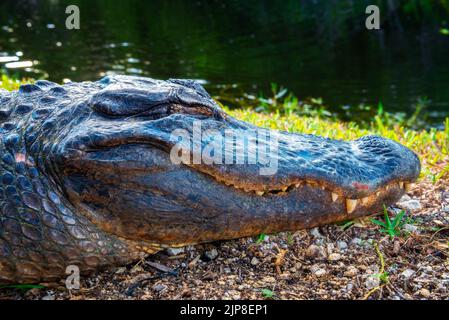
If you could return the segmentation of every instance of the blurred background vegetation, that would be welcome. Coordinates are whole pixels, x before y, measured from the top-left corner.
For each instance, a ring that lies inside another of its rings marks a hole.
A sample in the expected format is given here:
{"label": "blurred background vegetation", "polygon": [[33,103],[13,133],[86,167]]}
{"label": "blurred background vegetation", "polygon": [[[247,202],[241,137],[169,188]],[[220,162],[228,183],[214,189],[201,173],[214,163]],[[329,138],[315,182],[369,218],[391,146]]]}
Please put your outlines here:
{"label": "blurred background vegetation", "polygon": [[[235,107],[248,106],[262,112],[292,113],[370,123],[374,116],[382,116],[388,121],[398,121],[405,125],[444,128],[444,122],[449,113],[449,0],[284,0],[280,1],[252,0],[143,1],[137,0],[1,0],[0,5],[0,72],[14,78],[47,78],[56,82],[94,80],[111,73],[139,75],[161,78],[177,77],[199,79],[223,104]],[[365,10],[368,4],[376,4],[381,8],[382,31],[368,31],[365,27]],[[65,30],[65,7],[71,4],[79,5],[81,13],[81,31]]]}

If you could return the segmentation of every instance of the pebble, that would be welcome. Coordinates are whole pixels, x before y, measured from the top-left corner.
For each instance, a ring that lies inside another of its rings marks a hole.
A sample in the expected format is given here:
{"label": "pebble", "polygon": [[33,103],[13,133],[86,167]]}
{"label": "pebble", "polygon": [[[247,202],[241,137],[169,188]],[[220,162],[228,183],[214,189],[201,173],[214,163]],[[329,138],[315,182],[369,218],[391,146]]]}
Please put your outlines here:
{"label": "pebble", "polygon": [[352,239],[351,243],[352,245],[356,245],[360,246],[362,244],[362,240],[359,238],[355,238],[353,239]]}
{"label": "pebble", "polygon": [[314,273],[315,276],[320,277],[324,276],[327,273],[326,270],[325,270],[321,268],[317,269]]}
{"label": "pebble", "polygon": [[232,299],[237,300],[241,299],[241,293],[239,291],[235,290],[231,290],[227,292]]}
{"label": "pebble", "polygon": [[420,289],[417,293],[425,298],[429,298],[431,295],[430,291],[427,289],[424,288]]}
{"label": "pebble", "polygon": [[341,259],[341,255],[337,253],[333,253],[331,254],[330,254],[328,258],[330,262],[331,261],[337,261]]}
{"label": "pebble", "polygon": [[153,286],[153,290],[159,292],[165,291],[167,288],[167,286],[163,284],[156,284]]}
{"label": "pebble", "polygon": [[346,250],[348,248],[348,244],[344,241],[338,241],[337,244],[338,249],[342,251]]}
{"label": "pebble", "polygon": [[401,276],[406,279],[409,279],[415,272],[415,271],[411,269],[407,269],[401,273]]}
{"label": "pebble", "polygon": [[314,266],[311,266],[310,270],[315,276],[320,277],[324,276],[327,272],[326,270],[322,268],[317,265],[312,265]]}
{"label": "pebble", "polygon": [[124,267],[119,267],[121,268],[116,268],[118,269],[114,272],[117,274],[121,274],[125,273],[127,269]]}
{"label": "pebble", "polygon": [[409,224],[404,224],[403,227],[404,230],[410,233],[418,233],[419,229],[417,226]]}
{"label": "pebble", "polygon": [[167,255],[172,256],[176,256],[185,252],[185,249],[183,248],[168,248],[166,251]]}
{"label": "pebble", "polygon": [[216,257],[217,259],[218,253],[217,249],[213,248],[213,249],[206,251],[205,251],[203,255],[206,259],[206,260],[210,261],[215,259]]}
{"label": "pebble", "polygon": [[314,228],[310,230],[310,234],[316,238],[321,238],[323,237],[319,231],[319,229],[318,228]]}
{"label": "pebble", "polygon": [[53,294],[49,294],[47,295],[43,297],[42,296],[42,300],[55,300],[55,295]]}
{"label": "pebble", "polygon": [[314,245],[310,245],[306,250],[305,255],[311,258],[325,258],[326,256],[326,254],[325,249],[321,246]]}
{"label": "pebble", "polygon": [[380,279],[378,277],[372,276],[368,276],[365,282],[365,287],[369,290],[373,289],[379,286],[380,284]]}
{"label": "pebble", "polygon": [[349,266],[346,271],[345,270],[344,276],[348,277],[352,277],[356,276],[359,272],[357,268],[353,266]]}
{"label": "pebble", "polygon": [[396,205],[401,209],[413,212],[416,211],[423,209],[419,200],[407,200],[409,201],[400,202]]}
{"label": "pebble", "polygon": [[251,265],[255,266],[259,264],[260,263],[259,260],[255,257],[254,256],[251,260]]}

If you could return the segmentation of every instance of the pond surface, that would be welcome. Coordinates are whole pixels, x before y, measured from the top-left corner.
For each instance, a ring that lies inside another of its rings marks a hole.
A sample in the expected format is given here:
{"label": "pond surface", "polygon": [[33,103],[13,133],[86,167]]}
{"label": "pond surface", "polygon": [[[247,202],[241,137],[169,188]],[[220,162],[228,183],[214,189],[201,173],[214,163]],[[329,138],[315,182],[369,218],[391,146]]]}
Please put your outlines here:
{"label": "pond surface", "polygon": [[[251,94],[269,93],[270,83],[276,83],[288,88],[300,98],[319,97],[336,112],[361,104],[377,105],[380,100],[387,110],[412,113],[417,99],[426,97],[429,101],[430,123],[438,125],[449,113],[449,1],[401,1],[390,0],[380,1],[349,0],[309,1],[290,0],[276,1],[246,0],[147,1],[79,0],[62,1],[2,0],[0,4],[0,72],[19,77],[45,77],[58,82],[66,81],[95,80],[108,73],[119,73],[165,78],[175,77],[200,79],[213,94],[240,97],[243,92]],[[365,6],[375,3],[381,7],[382,31],[368,31],[365,27]],[[65,29],[65,7],[77,3],[81,12],[81,30],[73,31]]]}

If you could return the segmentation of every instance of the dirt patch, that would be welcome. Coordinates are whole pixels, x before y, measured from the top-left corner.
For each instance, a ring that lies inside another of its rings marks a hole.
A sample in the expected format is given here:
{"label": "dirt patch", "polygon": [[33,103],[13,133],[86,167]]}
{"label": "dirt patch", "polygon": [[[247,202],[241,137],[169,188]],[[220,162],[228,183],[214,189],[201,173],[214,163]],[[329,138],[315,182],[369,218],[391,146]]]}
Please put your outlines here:
{"label": "dirt patch", "polygon": [[[399,204],[407,209],[400,229],[401,235],[392,239],[368,219],[359,220],[352,224],[327,226],[314,229],[255,238],[250,238],[164,251],[132,265],[105,272],[82,280],[81,290],[69,292],[64,286],[41,289],[32,289],[25,292],[18,290],[0,290],[0,298],[7,299],[310,299],[447,299],[449,295],[449,182],[439,181],[436,185],[422,181]],[[399,208],[389,208],[392,217],[399,212]]]}

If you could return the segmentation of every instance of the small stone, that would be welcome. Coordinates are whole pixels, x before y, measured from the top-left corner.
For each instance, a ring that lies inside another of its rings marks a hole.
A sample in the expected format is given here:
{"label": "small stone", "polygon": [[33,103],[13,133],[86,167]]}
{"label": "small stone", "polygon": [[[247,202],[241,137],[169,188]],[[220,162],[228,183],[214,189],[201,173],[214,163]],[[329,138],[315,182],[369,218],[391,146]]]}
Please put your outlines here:
{"label": "small stone", "polygon": [[318,265],[315,265],[311,266],[310,270],[315,276],[320,277],[324,276],[327,272],[326,270],[322,268]]}
{"label": "small stone", "polygon": [[400,208],[411,212],[417,211],[423,209],[419,200],[407,200],[409,201],[400,202],[396,205]]}
{"label": "small stone", "polygon": [[373,276],[368,276],[365,282],[365,287],[369,290],[373,289],[379,286],[380,285],[380,281],[379,277]]}
{"label": "small stone", "polygon": [[217,249],[213,248],[213,249],[205,251],[203,254],[203,260],[210,261],[211,261],[217,258],[218,254],[218,253]]}
{"label": "small stone", "polygon": [[166,290],[167,288],[167,286],[163,284],[156,284],[153,286],[153,290],[157,292],[162,292]]}
{"label": "small stone", "polygon": [[404,230],[410,233],[418,233],[419,229],[417,226],[409,224],[404,224],[403,227]]}
{"label": "small stone", "polygon": [[229,291],[228,292],[229,295],[233,300],[237,300],[241,299],[241,293],[239,291],[235,290],[231,290]]}
{"label": "small stone", "polygon": [[45,296],[41,298],[43,299],[41,300],[55,300],[55,295],[50,293]]}
{"label": "small stone", "polygon": [[351,242],[352,245],[355,245],[360,246],[362,244],[362,240],[359,238],[354,238]]}
{"label": "small stone", "polygon": [[316,238],[321,238],[323,237],[319,231],[319,229],[318,228],[314,228],[310,230],[310,234]]}
{"label": "small stone", "polygon": [[326,274],[326,270],[325,270],[321,268],[319,269],[317,269],[314,273],[315,276],[320,277],[324,276]]}
{"label": "small stone", "polygon": [[345,270],[344,276],[348,277],[352,277],[356,276],[359,272],[357,268],[353,266],[349,266],[346,271]]}
{"label": "small stone", "polygon": [[259,264],[260,263],[259,260],[255,257],[254,256],[251,260],[251,265],[255,266]]}
{"label": "small stone", "polygon": [[310,245],[306,250],[306,252],[305,253],[307,257],[313,258],[317,258],[321,259],[326,257],[326,253],[324,248],[321,246],[314,245]]}
{"label": "small stone", "polygon": [[411,269],[407,269],[401,273],[401,276],[406,279],[409,279],[415,272],[415,271]]}
{"label": "small stone", "polygon": [[342,251],[346,250],[348,248],[348,244],[344,241],[338,241],[337,244],[338,249]]}
{"label": "small stone", "polygon": [[412,199],[409,195],[405,194],[399,201],[400,202],[404,202],[412,200]]}
{"label": "small stone", "polygon": [[321,268],[319,269],[317,269],[313,274],[318,277],[321,277],[325,275],[326,274],[326,270],[325,270]]}
{"label": "small stone", "polygon": [[185,249],[183,248],[170,248],[166,249],[166,251],[167,255],[172,256],[176,256],[181,254],[184,253]]}
{"label": "small stone", "polygon": [[126,268],[124,267],[119,267],[121,268],[117,268],[115,272],[117,274],[122,274],[126,272]]}
{"label": "small stone", "polygon": [[423,288],[417,292],[420,295],[425,298],[429,298],[431,295],[430,291],[427,289]]}
{"label": "small stone", "polygon": [[328,258],[330,262],[331,261],[337,261],[341,259],[341,255],[337,253],[333,253],[331,254],[330,254]]}

